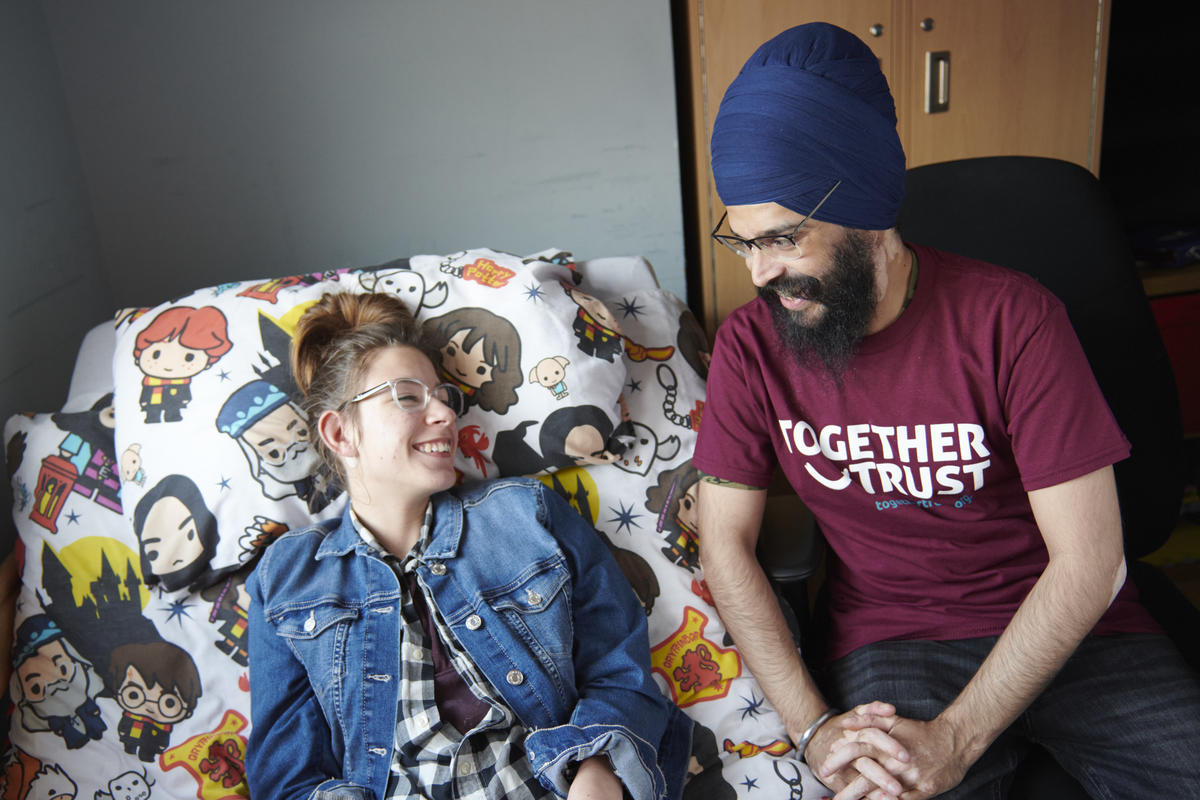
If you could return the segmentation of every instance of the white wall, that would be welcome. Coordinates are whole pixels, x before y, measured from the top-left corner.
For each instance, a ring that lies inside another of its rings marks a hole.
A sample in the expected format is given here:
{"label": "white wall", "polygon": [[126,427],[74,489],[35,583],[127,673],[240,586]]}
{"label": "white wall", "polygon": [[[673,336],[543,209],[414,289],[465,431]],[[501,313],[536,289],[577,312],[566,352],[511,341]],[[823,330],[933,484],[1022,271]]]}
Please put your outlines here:
{"label": "white wall", "polygon": [[112,295],[120,305],[155,303],[200,286],[230,280],[377,263],[399,256],[485,246],[524,254],[555,245],[581,257],[640,254],[649,258],[665,286],[685,297],[681,211],[669,4],[630,0],[213,0],[198,2],[46,0],[43,5],[68,100]]}

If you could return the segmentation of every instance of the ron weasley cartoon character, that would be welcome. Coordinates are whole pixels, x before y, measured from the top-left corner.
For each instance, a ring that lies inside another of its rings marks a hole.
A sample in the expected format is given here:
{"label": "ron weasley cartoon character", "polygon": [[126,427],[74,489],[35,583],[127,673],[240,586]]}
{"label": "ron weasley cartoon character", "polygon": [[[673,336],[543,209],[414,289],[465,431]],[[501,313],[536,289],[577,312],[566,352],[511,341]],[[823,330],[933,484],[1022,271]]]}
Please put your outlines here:
{"label": "ron weasley cartoon character", "polygon": [[134,511],[134,528],[139,540],[143,578],[147,584],[159,582],[169,591],[212,582],[204,579],[211,576],[210,563],[218,542],[218,527],[197,486],[186,476],[175,474],[164,478],[140,499]]}
{"label": "ron weasley cartoon character", "polygon": [[227,322],[223,313],[215,307],[174,306],[160,312],[136,338],[133,354],[135,362],[144,375],[140,403],[147,423],[173,422],[182,420],[182,410],[191,400],[190,382],[193,377],[211,366],[232,347],[227,331]]}
{"label": "ron weasley cartoon character", "polygon": [[562,356],[552,356],[541,359],[530,372],[529,383],[542,385],[551,392],[556,400],[560,400],[569,395],[565,380],[566,367],[570,364],[568,359]]}
{"label": "ron weasley cartoon character", "polygon": [[182,648],[165,641],[123,644],[113,649],[110,661],[109,685],[116,688],[116,700],[124,712],[118,726],[118,736],[127,754],[135,754],[142,762],[153,762],[169,745],[172,727],[190,716],[202,691],[200,678],[192,658]]}
{"label": "ron weasley cartoon character", "polygon": [[10,691],[20,713],[21,725],[30,732],[48,731],[60,737],[68,749],[80,749],[90,741],[100,739],[106,727],[95,699],[102,687],[91,676],[91,665],[74,654],[68,647],[62,630],[48,615],[36,614],[23,621],[16,632],[13,657],[14,671],[10,683]]}
{"label": "ron weasley cartoon character", "polygon": [[504,414],[517,400],[516,388],[522,384],[524,377],[520,366],[521,340],[516,330],[509,321],[482,308],[468,306],[431,319],[425,323],[441,356],[436,365],[443,379],[456,385],[462,390],[468,407],[476,405],[483,410]]}
{"label": "ron weasley cartoon character", "polygon": [[243,386],[230,395],[218,414],[215,426],[238,443],[249,465],[251,474],[260,485],[265,496],[274,500],[295,494],[308,504],[310,511],[320,511],[330,500],[325,481],[315,479],[320,458],[312,446],[307,418],[303,411],[284,390],[265,380],[255,380]]}
{"label": "ron weasley cartoon character", "polygon": [[689,460],[676,468],[659,473],[656,485],[646,490],[646,508],[658,514],[656,529],[665,536],[666,543],[661,552],[674,562],[692,571],[699,567],[697,494],[700,475]]}

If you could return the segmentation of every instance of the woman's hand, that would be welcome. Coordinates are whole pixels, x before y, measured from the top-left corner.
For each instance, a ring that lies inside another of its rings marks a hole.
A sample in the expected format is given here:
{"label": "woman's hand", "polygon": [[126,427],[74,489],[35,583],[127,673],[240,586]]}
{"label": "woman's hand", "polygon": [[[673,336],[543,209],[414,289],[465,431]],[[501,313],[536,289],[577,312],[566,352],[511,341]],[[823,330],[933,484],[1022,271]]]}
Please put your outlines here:
{"label": "woman's hand", "polygon": [[607,756],[602,755],[590,758],[580,763],[576,775],[569,788],[568,800],[621,800],[623,789],[621,782],[615,775]]}

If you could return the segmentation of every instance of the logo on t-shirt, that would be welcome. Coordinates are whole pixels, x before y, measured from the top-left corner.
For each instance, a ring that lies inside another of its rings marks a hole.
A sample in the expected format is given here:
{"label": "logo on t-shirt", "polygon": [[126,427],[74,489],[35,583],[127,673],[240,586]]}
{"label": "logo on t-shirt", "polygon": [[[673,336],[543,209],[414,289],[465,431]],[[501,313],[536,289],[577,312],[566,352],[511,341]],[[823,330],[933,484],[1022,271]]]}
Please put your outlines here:
{"label": "logo on t-shirt", "polygon": [[827,489],[842,491],[857,482],[867,494],[903,494],[918,500],[929,500],[937,496],[951,496],[977,492],[983,488],[985,472],[991,463],[983,426],[973,423],[940,423],[905,426],[884,426],[871,424],[827,425],[818,429],[805,420],[779,419],[779,427],[788,452],[811,458],[819,455],[832,462],[845,464],[838,475],[826,475],[811,461],[804,461],[805,472]]}

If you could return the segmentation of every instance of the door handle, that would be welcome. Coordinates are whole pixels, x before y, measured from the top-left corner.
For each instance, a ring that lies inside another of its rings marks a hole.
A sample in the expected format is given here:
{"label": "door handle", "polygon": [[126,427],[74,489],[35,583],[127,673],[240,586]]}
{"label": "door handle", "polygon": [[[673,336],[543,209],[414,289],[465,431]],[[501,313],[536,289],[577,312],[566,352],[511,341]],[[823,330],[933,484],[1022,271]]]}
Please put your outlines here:
{"label": "door handle", "polygon": [[926,79],[925,112],[929,114],[945,112],[949,110],[950,51],[926,51]]}

